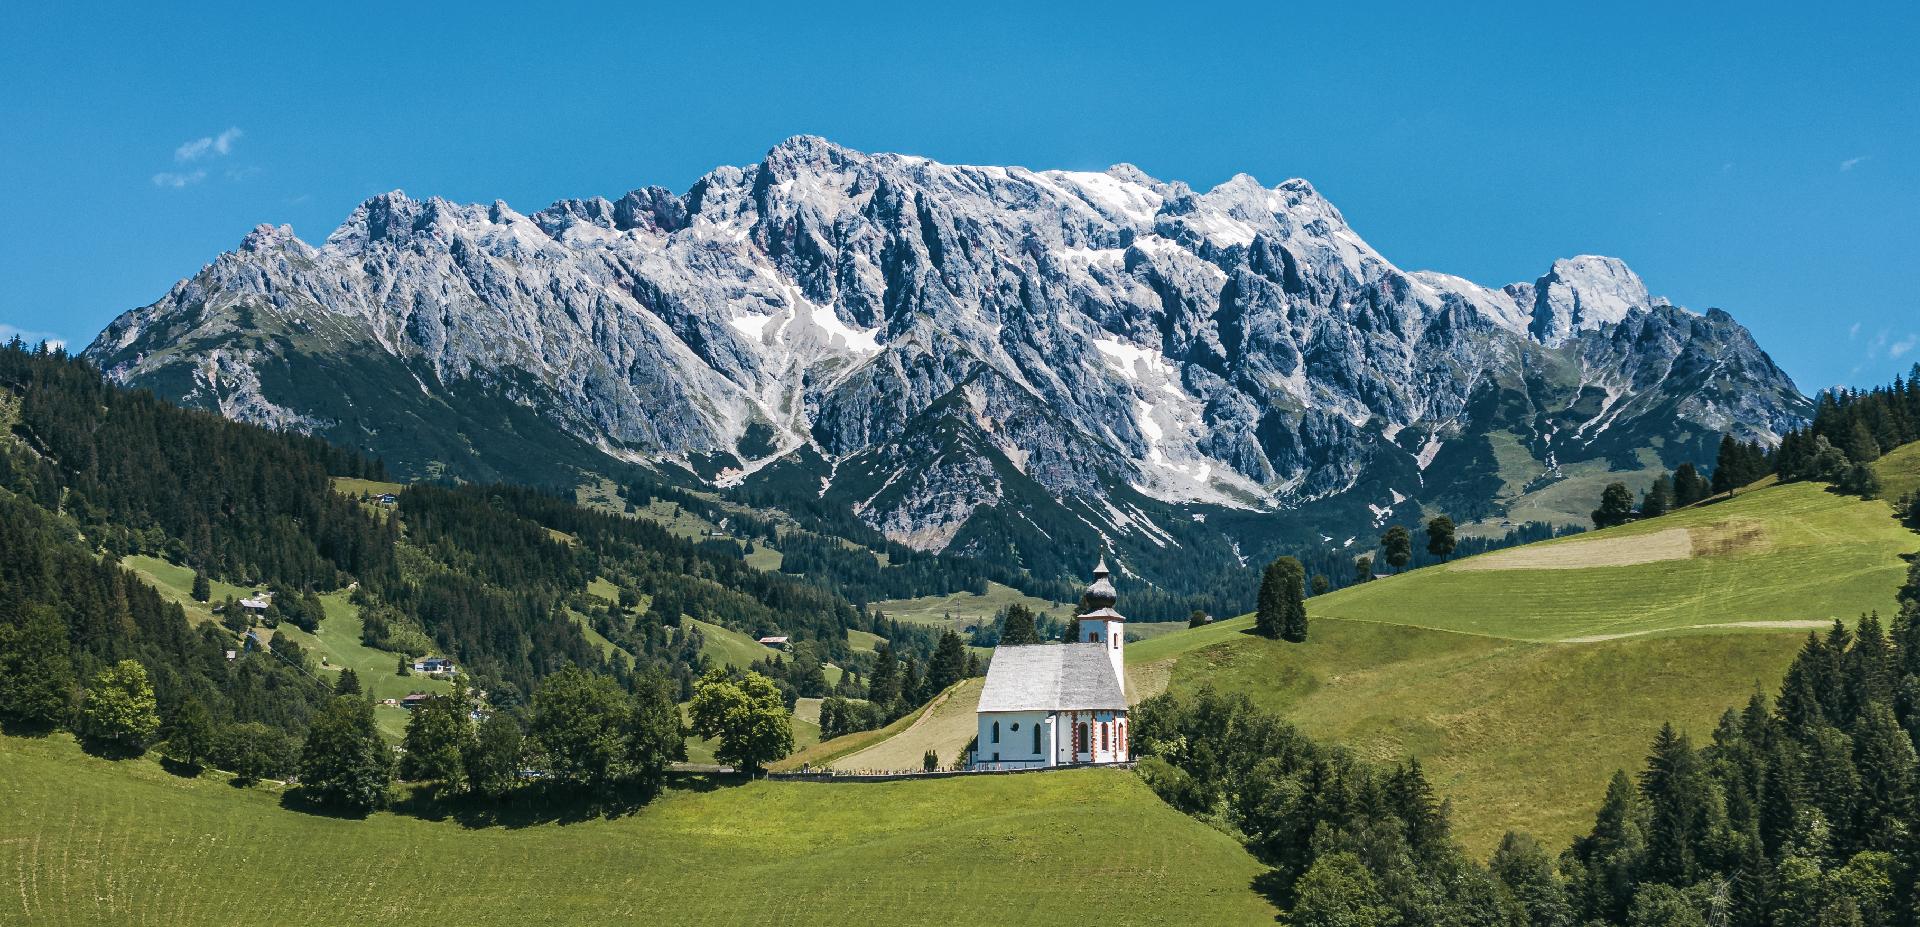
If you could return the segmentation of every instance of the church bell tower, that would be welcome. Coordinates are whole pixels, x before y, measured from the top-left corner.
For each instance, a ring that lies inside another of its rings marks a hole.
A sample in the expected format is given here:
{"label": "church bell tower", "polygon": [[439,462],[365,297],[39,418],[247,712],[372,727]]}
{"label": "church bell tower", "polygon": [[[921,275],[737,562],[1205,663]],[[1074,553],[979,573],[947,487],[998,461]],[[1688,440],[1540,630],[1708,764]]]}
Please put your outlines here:
{"label": "church bell tower", "polygon": [[1077,616],[1080,643],[1098,644],[1106,650],[1123,691],[1125,690],[1124,653],[1125,617],[1115,610],[1117,595],[1110,578],[1110,573],[1103,556],[1094,570],[1094,579],[1082,595],[1082,613]]}

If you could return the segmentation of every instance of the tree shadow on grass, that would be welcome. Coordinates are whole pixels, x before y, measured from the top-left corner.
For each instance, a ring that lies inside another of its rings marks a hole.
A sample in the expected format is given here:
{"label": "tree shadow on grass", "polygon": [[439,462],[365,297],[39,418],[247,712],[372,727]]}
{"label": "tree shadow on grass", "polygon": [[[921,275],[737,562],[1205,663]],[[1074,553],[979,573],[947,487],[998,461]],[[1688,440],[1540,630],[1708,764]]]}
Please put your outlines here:
{"label": "tree shadow on grass", "polygon": [[282,793],[279,803],[283,809],[310,815],[345,820],[363,820],[369,816],[370,811],[363,809],[353,809],[343,808],[316,800],[305,788],[292,788]]}
{"label": "tree shadow on grass", "polygon": [[92,757],[116,761],[135,759],[145,755],[146,747],[135,747],[119,742],[78,736],[77,742],[84,753]]}
{"label": "tree shadow on grass", "polygon": [[[1268,869],[1253,878],[1248,888],[1266,900],[1278,911],[1283,912],[1287,910],[1287,906],[1292,900],[1291,886],[1287,884],[1281,872],[1275,869]],[[1284,916],[1276,913],[1275,920],[1279,922],[1284,921]]]}
{"label": "tree shadow on grass", "polygon": [[62,729],[56,724],[25,721],[10,719],[0,719],[0,733],[8,736],[24,738],[46,738]]}
{"label": "tree shadow on grass", "polygon": [[576,786],[549,780],[526,783],[499,798],[451,792],[440,786],[423,786],[412,789],[391,807],[395,813],[430,821],[448,821],[471,829],[494,828],[516,829],[546,824],[570,824],[596,820],[611,820],[632,815],[667,791],[705,793],[749,781],[745,775],[705,773],[669,773],[663,785],[656,787],[629,786],[598,793]]}
{"label": "tree shadow on grass", "polygon": [[163,770],[175,776],[190,779],[197,779],[205,769],[203,765],[185,762],[163,756],[158,761]]}

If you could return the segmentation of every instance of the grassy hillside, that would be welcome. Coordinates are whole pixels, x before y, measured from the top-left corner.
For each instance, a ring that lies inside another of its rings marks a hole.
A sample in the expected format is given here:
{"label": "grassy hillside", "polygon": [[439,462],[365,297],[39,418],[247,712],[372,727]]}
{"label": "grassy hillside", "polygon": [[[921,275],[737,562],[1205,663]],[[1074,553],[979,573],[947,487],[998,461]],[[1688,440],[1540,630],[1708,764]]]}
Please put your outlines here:
{"label": "grassy hillside", "polygon": [[1585,829],[1612,770],[1638,768],[1654,732],[1668,719],[1704,741],[1723,709],[1742,703],[1758,686],[1772,692],[1803,638],[1800,634],[1758,631],[1639,637],[1579,644],[1525,642],[1403,626],[1323,618],[1312,622],[1309,642],[1296,646],[1249,635],[1250,619],[1242,618],[1136,645],[1129,653],[1134,698],[1168,687],[1185,693],[1206,684],[1246,694],[1262,706],[1282,713],[1309,734],[1384,763],[1418,755],[1438,790],[1452,798],[1456,833],[1476,856],[1485,856],[1508,828],[1525,829],[1556,847]]}
{"label": "grassy hillside", "polygon": [[850,753],[826,765],[843,770],[893,770],[921,768],[925,751],[930,749],[936,752],[942,765],[954,765],[977,730],[976,711],[984,679],[975,678],[962,681],[932,701],[912,723],[897,733],[869,747]]}
{"label": "grassy hillside", "polygon": [[889,618],[961,631],[970,625],[982,625],[990,622],[1001,609],[1016,603],[1024,604],[1038,614],[1049,614],[1062,619],[1073,611],[1072,604],[1056,603],[1024,594],[1013,588],[996,583],[989,583],[988,592],[982,596],[963,592],[875,602],[873,607],[885,613]]}
{"label": "grassy hillside", "polygon": [[695,619],[687,618],[690,622],[702,632],[704,643],[701,652],[716,663],[745,668],[754,662],[780,653],[744,633]]}
{"label": "grassy hillside", "polygon": [[[1897,555],[1920,548],[1920,538],[1897,526],[1886,503],[1841,496],[1811,483],[1757,488],[1730,499],[1618,528],[1487,554],[1311,598],[1312,637],[1301,647],[1250,636],[1248,617],[1142,642],[1128,648],[1132,697],[1213,683],[1285,714],[1312,734],[1385,761],[1412,753],[1427,763],[1436,785],[1452,797],[1459,834],[1477,854],[1488,851],[1507,827],[1522,827],[1556,845],[1591,823],[1591,813],[1613,769],[1636,769],[1654,732],[1669,719],[1703,741],[1722,711],[1742,703],[1756,688],[1773,693],[1808,627],[1877,609],[1888,616],[1906,567]],[[1880,471],[1889,484],[1920,469],[1912,447],[1888,456]]]}
{"label": "grassy hillside", "polygon": [[1616,528],[1483,555],[1343,589],[1312,601],[1314,615],[1411,625],[1536,641],[1582,639],[1751,622],[1828,622],[1835,617],[1851,619],[1870,609],[1891,615],[1905,566],[1895,555],[1920,549],[1920,539],[1894,522],[1888,503],[1835,495],[1819,485],[1802,483],[1751,490],[1731,499]]}
{"label": "grassy hillside", "polygon": [[[342,669],[353,668],[363,688],[377,699],[398,698],[415,691],[444,692],[451,684],[422,675],[398,676],[398,655],[364,646],[358,607],[351,603],[345,591],[320,596],[326,615],[316,634],[310,634],[284,621],[278,628],[258,630],[270,640],[283,635],[297,642],[312,659],[314,673],[331,686]],[[122,563],[168,599],[180,603],[191,621],[212,621],[215,617],[207,605],[191,599],[193,570],[156,557],[139,555],[123,558]],[[407,717],[404,709],[380,707],[375,711],[382,730],[396,743],[403,736]],[[221,600],[230,595],[240,598],[252,595],[256,590],[210,579],[213,600]]]}
{"label": "grassy hillside", "polygon": [[1270,924],[1275,913],[1249,886],[1262,869],[1232,839],[1165,806],[1131,774],[1107,770],[862,785],[762,782],[744,786],[675,792],[621,819],[479,828],[380,814],[359,822],[282,810],[273,791],[173,777],[151,761],[109,762],[82,755],[64,736],[42,740],[0,739],[0,847],[6,847],[0,922],[44,925],[413,924],[436,922],[489,925],[614,923],[835,925],[863,921],[901,925],[970,923],[1079,924],[1096,908],[1113,924]]}
{"label": "grassy hillside", "polygon": [[195,573],[193,569],[151,555],[129,555],[121,559],[121,565],[136,574],[160,592],[165,598],[182,606],[189,620],[197,624],[215,620],[211,605],[222,601],[229,596],[239,599],[254,595],[257,589],[237,586],[210,577],[210,602],[202,603],[190,597]]}

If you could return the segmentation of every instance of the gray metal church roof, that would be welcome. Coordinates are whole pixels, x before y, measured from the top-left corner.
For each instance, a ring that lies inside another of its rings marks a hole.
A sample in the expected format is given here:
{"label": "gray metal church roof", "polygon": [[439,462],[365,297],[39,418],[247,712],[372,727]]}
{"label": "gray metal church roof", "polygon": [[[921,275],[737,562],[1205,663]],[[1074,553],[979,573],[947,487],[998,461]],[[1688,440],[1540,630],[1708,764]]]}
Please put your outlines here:
{"label": "gray metal church roof", "polygon": [[1128,707],[1105,644],[1075,643],[1008,646],[995,648],[977,710],[981,712],[1047,710],[1122,710]]}

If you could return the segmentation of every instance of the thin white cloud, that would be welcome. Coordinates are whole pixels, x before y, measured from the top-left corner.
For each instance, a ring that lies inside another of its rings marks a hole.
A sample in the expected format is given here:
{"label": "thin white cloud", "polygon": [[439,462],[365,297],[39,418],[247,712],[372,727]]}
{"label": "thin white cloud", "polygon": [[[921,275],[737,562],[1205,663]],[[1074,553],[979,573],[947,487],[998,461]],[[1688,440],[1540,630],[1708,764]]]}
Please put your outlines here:
{"label": "thin white cloud", "polygon": [[1839,165],[1840,172],[1846,172],[1850,171],[1863,162],[1871,158],[1867,155],[1863,155],[1843,160]]}
{"label": "thin white cloud", "polygon": [[196,184],[204,180],[207,176],[205,170],[197,170],[190,172],[165,172],[157,173],[152,176],[152,181],[155,186],[164,188],[177,189]]}
{"label": "thin white cloud", "polygon": [[1849,327],[1848,334],[1848,339],[1853,340],[1857,339],[1861,328],[1861,323],[1855,322]]}
{"label": "thin white cloud", "polygon": [[67,343],[65,339],[53,333],[25,330],[12,325],[0,322],[0,343],[10,342],[16,337],[29,344],[36,344],[45,341],[50,347],[59,348],[65,348]]}
{"label": "thin white cloud", "polygon": [[211,156],[225,156],[231,152],[234,144],[244,133],[239,127],[230,127],[217,135],[198,138],[181,144],[175,149],[174,158],[177,163],[185,164]]}
{"label": "thin white cloud", "polygon": [[1914,350],[1916,346],[1920,346],[1920,334],[1910,333],[1905,337],[1889,345],[1887,351],[1889,357],[1897,359]]}

